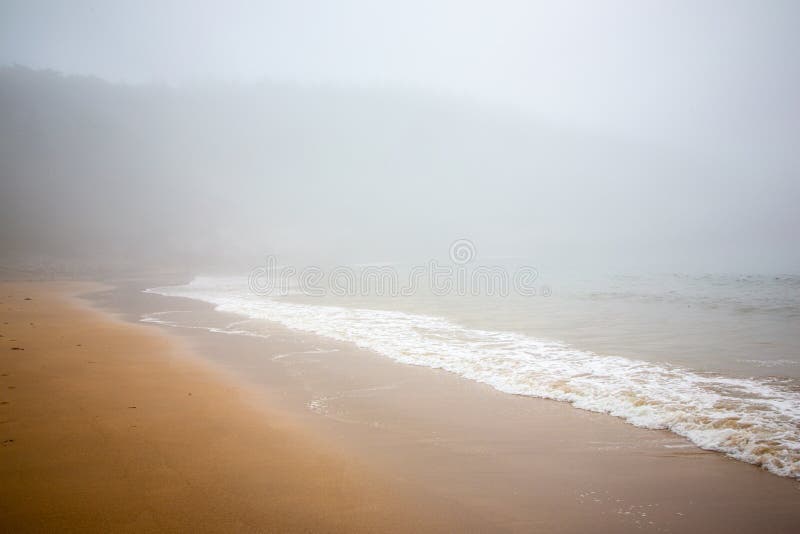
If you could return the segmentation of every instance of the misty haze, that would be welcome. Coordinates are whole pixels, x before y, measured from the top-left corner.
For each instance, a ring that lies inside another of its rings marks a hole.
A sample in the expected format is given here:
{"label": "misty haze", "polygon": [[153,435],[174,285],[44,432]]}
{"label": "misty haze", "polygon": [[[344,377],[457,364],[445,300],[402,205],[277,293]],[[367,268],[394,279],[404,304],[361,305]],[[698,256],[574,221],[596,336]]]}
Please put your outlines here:
{"label": "misty haze", "polygon": [[796,532],[800,527],[800,209],[800,4],[791,1],[405,2],[85,2],[0,2],[0,438],[0,531],[243,531]]}

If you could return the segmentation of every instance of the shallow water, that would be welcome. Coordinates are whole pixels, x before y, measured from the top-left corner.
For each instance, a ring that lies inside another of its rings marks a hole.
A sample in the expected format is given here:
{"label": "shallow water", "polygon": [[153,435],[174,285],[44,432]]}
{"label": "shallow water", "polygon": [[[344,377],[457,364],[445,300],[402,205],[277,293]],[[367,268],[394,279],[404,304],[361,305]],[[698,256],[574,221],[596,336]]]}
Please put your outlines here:
{"label": "shallow water", "polygon": [[[419,292],[407,297],[313,297],[294,294],[283,297],[264,297],[249,291],[246,277],[199,277],[186,285],[151,289],[157,294],[188,297],[216,304],[218,309],[253,319],[273,321],[293,329],[353,343],[403,363],[443,369],[509,393],[561,400],[583,409],[608,413],[638,426],[669,429],[706,449],[716,450],[784,476],[800,477],[800,354],[796,332],[800,332],[800,279],[796,277],[652,275],[570,278],[550,284],[550,296],[436,296]],[[231,334],[259,335],[252,324],[231,324],[224,330]],[[179,324],[178,317],[149,315],[145,321]]]}

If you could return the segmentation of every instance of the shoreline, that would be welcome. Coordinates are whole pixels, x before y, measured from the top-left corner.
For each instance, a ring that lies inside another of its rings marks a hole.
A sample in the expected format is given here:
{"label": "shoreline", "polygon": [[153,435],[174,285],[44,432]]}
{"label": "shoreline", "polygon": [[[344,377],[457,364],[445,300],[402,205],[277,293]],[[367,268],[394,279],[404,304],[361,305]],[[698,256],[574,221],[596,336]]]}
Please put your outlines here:
{"label": "shoreline", "polygon": [[433,499],[419,499],[418,488],[385,480],[352,457],[346,458],[313,439],[295,421],[263,405],[252,392],[194,360],[183,341],[144,326],[130,324],[76,301],[77,295],[110,289],[92,283],[0,283],[2,350],[0,361],[0,442],[0,525],[7,531],[265,531],[440,531],[481,521],[467,512]]}
{"label": "shoreline", "polygon": [[[241,319],[194,300],[141,293],[152,279],[94,287],[72,301],[74,321],[89,315],[96,321],[91,329],[77,329],[75,334],[96,341],[121,343],[117,336],[141,336],[162,347],[127,362],[128,368],[165,374],[150,392],[163,396],[183,379],[175,371],[191,369],[191,375],[220,394],[209,410],[223,410],[227,427],[213,429],[222,449],[250,459],[242,481],[230,479],[244,461],[214,468],[215,475],[229,482],[225,489],[213,487],[235,513],[265,521],[263,500],[240,492],[264,490],[250,466],[264,462],[265,449],[254,445],[253,426],[265,425],[271,437],[288,436],[301,445],[288,451],[301,469],[282,472],[300,493],[321,489],[298,475],[308,468],[307,459],[324,455],[341,476],[333,494],[322,492],[313,529],[353,531],[363,530],[432,531],[465,528],[472,531],[637,532],[790,532],[800,529],[800,484],[712,452],[703,451],[667,431],[641,429],[605,415],[582,411],[560,402],[505,394],[446,372],[400,364],[366,350],[264,323],[264,339],[213,332]],[[187,437],[179,432],[182,422],[152,427],[150,437],[169,454],[177,454]],[[208,462],[197,462],[210,445],[200,443],[174,461],[193,462],[181,475],[203,479]],[[143,313],[177,311],[187,329],[139,322]],[[302,530],[303,513],[288,505],[279,515],[289,530]],[[161,408],[178,413],[199,396],[165,396]],[[154,458],[135,445],[124,453],[138,459],[137,467],[149,467]],[[370,505],[357,509],[340,494],[362,495],[366,487]],[[144,415],[138,408],[121,407],[109,419]],[[28,471],[19,471],[15,480],[23,481],[38,469],[36,458],[29,458]],[[15,300],[9,315],[24,326],[17,308],[33,302]],[[80,378],[85,361],[64,373],[64,377]],[[54,349],[70,346],[63,334],[49,341]],[[187,509],[205,504],[201,498],[192,503],[176,489]],[[224,530],[258,530],[243,524],[225,524]],[[116,374],[116,383],[130,388],[132,378]],[[51,313],[62,320],[68,309],[55,307]],[[124,490],[135,496],[141,484],[128,484]],[[134,529],[156,529],[156,523],[139,523]],[[36,421],[40,426],[52,422],[46,413]],[[0,525],[14,516],[6,512],[0,514]],[[125,438],[130,428],[113,428]],[[203,432],[202,425],[191,424],[192,432]],[[39,446],[55,447],[42,437]],[[15,391],[24,389],[15,375]],[[120,393],[106,385],[108,396]],[[16,503],[0,494],[0,502]],[[185,524],[173,516],[175,528]]]}
{"label": "shoreline", "polygon": [[[721,370],[705,371],[679,365],[675,362],[643,359],[598,353],[562,342],[546,333],[541,338],[533,325],[516,330],[500,323],[492,324],[492,314],[480,309],[482,305],[493,309],[490,301],[468,303],[444,302],[438,312],[430,313],[434,305],[425,298],[407,301],[400,299],[332,302],[301,297],[255,298],[242,277],[222,278],[199,276],[186,284],[144,290],[161,296],[184,297],[212,304],[215,309],[241,318],[227,326],[210,328],[220,333],[260,336],[252,328],[265,320],[283,325],[297,333],[341,341],[401,363],[442,370],[469,380],[486,384],[503,393],[560,401],[579,409],[617,417],[629,424],[646,429],[666,429],[700,447],[763,468],[776,475],[800,480],[800,411],[800,384],[789,377],[735,377]],[[147,314],[141,321],[183,327],[180,313],[162,312]],[[509,300],[506,320],[541,315],[544,310],[535,307],[523,310]],[[624,344],[630,336],[612,329],[604,337]],[[655,336],[665,338],[659,344],[676,349],[669,340],[676,336],[655,328]],[[565,315],[581,315],[567,302],[561,302]]]}
{"label": "shoreline", "polygon": [[768,523],[778,532],[800,529],[800,483],[698,447],[668,431],[638,428],[612,416],[579,410],[561,402],[507,394],[441,370],[402,364],[347,343],[293,331],[273,323],[251,321],[247,328],[259,330],[267,339],[214,332],[244,318],[215,310],[212,305],[195,300],[141,293],[140,289],[154,282],[148,279],[92,298],[103,309],[124,311],[128,320],[138,321],[143,314],[171,310],[185,328],[151,325],[187,339],[195,352],[244,382],[267,393],[271,402],[347,455],[358,457],[398,480],[414,480],[437,496],[454,500],[491,521],[495,529],[518,531],[545,529],[561,532],[635,532],[644,528],[662,532],[751,532]]}

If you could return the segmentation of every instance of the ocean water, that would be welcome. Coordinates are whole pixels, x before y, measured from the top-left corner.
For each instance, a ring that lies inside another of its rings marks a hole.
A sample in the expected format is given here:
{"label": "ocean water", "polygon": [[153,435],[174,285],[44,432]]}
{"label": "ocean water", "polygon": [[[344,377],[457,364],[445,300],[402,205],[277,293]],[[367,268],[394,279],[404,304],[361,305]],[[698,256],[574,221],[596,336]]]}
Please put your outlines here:
{"label": "ocean water", "polygon": [[[667,429],[702,447],[762,467],[779,476],[800,478],[800,276],[664,275],[565,277],[535,296],[509,295],[439,296],[419,291],[403,297],[358,296],[308,296],[290,292],[284,296],[260,296],[249,289],[247,277],[198,277],[186,285],[147,289],[150,293],[191,298],[214,304],[218,309],[250,319],[272,321],[293,329],[355,344],[401,363],[442,369],[508,393],[564,401],[577,408],[610,414],[639,427]],[[238,335],[259,335],[249,322],[238,322],[217,331]],[[176,324],[153,314],[145,321]]]}

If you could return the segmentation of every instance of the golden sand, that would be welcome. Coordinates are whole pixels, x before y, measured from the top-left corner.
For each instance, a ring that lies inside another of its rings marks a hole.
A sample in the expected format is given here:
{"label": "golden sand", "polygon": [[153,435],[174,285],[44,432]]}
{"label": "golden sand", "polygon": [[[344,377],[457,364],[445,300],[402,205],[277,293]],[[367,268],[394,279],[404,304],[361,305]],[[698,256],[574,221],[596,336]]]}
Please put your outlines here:
{"label": "golden sand", "polygon": [[329,532],[434,530],[458,525],[458,519],[404,500],[390,485],[357,465],[322,449],[280,415],[265,413],[246,401],[247,393],[184,356],[185,347],[151,329],[122,323],[78,304],[70,295],[92,288],[84,284],[44,283],[1,283],[0,288],[0,480],[0,532],[47,531],[187,531],[312,531]]}

